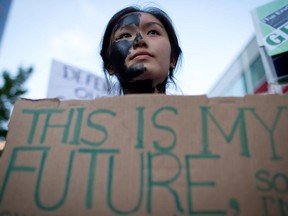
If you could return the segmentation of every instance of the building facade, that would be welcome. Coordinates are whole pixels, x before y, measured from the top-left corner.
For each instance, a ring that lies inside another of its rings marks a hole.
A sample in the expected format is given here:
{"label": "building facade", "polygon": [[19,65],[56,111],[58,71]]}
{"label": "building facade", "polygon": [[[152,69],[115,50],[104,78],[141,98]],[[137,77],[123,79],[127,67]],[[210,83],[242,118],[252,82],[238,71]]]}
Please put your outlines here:
{"label": "building facade", "polygon": [[0,0],[0,46],[1,48],[1,43],[5,27],[5,26],[9,12],[9,10],[11,6],[12,0]]}
{"label": "building facade", "polygon": [[[251,39],[228,69],[224,72],[223,76],[218,80],[208,93],[208,97],[214,97],[237,96],[244,96],[248,94],[252,94],[267,93],[269,89],[264,66],[263,61],[260,54],[259,48],[256,37],[254,35]],[[281,87],[281,91],[285,93],[288,91],[287,86],[283,85]]]}

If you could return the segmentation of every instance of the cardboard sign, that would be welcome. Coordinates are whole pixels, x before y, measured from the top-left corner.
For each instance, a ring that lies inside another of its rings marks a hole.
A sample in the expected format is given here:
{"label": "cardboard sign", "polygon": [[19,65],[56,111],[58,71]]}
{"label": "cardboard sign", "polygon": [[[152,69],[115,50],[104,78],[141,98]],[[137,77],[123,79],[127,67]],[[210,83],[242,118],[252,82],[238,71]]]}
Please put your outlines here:
{"label": "cardboard sign", "polygon": [[10,123],[6,146],[1,159],[0,174],[0,215],[143,215],[241,215],[245,216],[272,215],[288,215],[288,95],[248,96],[244,98],[216,98],[212,99],[202,96],[133,95],[110,98],[103,98],[92,101],[75,101],[43,100],[37,101],[21,100],[16,103]]}
{"label": "cardboard sign", "polygon": [[102,77],[98,76],[91,72],[84,70],[78,68],[70,65],[59,62],[60,61],[53,60],[50,75],[49,85],[48,86],[47,97],[50,98],[69,99],[90,100],[107,95],[107,87],[106,80]]}

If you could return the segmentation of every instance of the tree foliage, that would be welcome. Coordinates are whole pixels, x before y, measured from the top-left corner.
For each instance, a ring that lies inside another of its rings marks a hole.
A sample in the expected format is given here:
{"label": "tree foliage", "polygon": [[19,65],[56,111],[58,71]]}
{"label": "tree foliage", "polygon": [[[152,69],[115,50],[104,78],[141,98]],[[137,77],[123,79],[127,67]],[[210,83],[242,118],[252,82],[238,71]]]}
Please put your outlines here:
{"label": "tree foliage", "polygon": [[1,79],[0,85],[3,84],[0,87],[0,140],[5,140],[7,133],[7,124],[10,117],[10,113],[16,100],[18,99],[28,91],[22,86],[29,77],[33,71],[32,67],[25,69],[21,67],[18,70],[17,74],[13,77],[8,71],[3,71],[1,75]]}

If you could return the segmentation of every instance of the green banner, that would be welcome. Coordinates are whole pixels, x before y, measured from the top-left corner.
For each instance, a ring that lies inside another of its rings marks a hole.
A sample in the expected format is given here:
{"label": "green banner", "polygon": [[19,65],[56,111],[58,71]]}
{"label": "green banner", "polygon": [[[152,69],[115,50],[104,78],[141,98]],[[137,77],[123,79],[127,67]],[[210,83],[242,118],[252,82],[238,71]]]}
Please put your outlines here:
{"label": "green banner", "polygon": [[252,11],[253,20],[256,31],[257,39],[260,46],[264,45],[267,49],[269,55],[271,56],[279,54],[288,51],[288,0],[276,0],[272,2],[261,6]]}

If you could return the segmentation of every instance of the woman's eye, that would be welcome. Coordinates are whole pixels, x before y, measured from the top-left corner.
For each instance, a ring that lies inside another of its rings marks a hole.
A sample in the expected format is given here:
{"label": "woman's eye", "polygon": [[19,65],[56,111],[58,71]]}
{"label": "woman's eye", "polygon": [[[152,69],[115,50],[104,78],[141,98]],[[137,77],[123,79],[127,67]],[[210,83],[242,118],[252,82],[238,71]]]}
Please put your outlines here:
{"label": "woman's eye", "polygon": [[124,33],[120,35],[116,38],[116,41],[119,40],[131,37],[132,36],[128,33]]}
{"label": "woman's eye", "polygon": [[160,33],[156,30],[150,30],[150,32],[149,30],[147,34],[150,35],[160,35]]}

